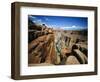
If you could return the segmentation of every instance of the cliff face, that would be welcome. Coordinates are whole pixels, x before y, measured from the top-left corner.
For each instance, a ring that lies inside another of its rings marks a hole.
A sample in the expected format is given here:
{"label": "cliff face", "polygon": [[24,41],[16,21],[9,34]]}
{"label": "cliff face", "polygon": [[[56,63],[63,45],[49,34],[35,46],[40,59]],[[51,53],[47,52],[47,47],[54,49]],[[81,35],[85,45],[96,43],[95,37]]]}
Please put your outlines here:
{"label": "cliff face", "polygon": [[59,54],[60,58],[60,63],[58,64],[62,65],[69,64],[67,65],[72,64],[87,64],[88,62],[88,53],[87,44],[88,46],[87,41],[88,41],[87,38],[87,30],[80,30],[76,31],[72,30],[65,30],[67,31],[63,30],[55,30],[55,37],[56,51],[58,56]]}

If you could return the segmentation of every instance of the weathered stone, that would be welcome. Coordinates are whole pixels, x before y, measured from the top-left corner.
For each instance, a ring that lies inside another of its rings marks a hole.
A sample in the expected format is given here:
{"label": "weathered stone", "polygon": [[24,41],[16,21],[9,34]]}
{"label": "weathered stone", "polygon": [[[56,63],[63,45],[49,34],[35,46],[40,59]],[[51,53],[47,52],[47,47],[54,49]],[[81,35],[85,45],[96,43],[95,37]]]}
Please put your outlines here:
{"label": "weathered stone", "polygon": [[74,56],[69,56],[66,61],[66,64],[69,65],[74,64],[72,65],[76,64],[80,64],[80,63],[76,57]]}
{"label": "weathered stone", "polygon": [[60,64],[61,60],[59,55],[57,55],[56,58],[55,64]]}
{"label": "weathered stone", "polygon": [[81,64],[83,64],[87,63],[87,58],[84,53],[83,53],[79,50],[78,49],[74,49],[73,54],[76,58],[77,56],[77,58]]}

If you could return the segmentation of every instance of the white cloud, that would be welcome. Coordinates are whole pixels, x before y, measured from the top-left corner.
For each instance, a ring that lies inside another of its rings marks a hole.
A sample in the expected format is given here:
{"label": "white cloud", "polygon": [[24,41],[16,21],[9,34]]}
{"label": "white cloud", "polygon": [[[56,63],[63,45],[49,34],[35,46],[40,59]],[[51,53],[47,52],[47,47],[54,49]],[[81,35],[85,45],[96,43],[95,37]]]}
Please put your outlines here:
{"label": "white cloud", "polygon": [[41,24],[45,23],[44,22],[43,23],[41,19],[36,19],[32,21],[35,23]]}
{"label": "white cloud", "polygon": [[29,15],[30,18],[35,19],[36,19],[36,17]]}
{"label": "white cloud", "polygon": [[71,26],[67,27],[69,26],[63,27],[59,28],[61,29],[68,30],[81,30],[87,28],[85,27],[81,27],[73,25],[74,26]]}
{"label": "white cloud", "polygon": [[61,29],[69,29],[73,27],[69,27],[65,26],[67,27],[61,27]]}
{"label": "white cloud", "polygon": [[36,19],[38,20],[36,21],[41,23],[43,21],[40,19]]}
{"label": "white cloud", "polygon": [[48,21],[49,21],[49,19],[45,17],[45,20]]}
{"label": "white cloud", "polygon": [[71,27],[76,28],[76,26],[74,25]]}

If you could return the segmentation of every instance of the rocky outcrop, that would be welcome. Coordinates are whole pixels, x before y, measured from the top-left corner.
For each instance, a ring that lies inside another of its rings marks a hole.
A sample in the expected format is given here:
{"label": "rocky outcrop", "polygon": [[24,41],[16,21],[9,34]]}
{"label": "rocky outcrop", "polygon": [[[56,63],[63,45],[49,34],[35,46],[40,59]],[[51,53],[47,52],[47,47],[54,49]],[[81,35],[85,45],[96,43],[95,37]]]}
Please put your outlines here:
{"label": "rocky outcrop", "polygon": [[80,64],[80,63],[76,57],[74,56],[69,56],[66,61],[66,65],[71,65],[72,63],[72,65],[76,64]]}
{"label": "rocky outcrop", "polygon": [[28,49],[29,52],[28,57],[28,63],[31,64],[47,63],[50,64],[55,64],[56,60],[57,57],[55,56],[57,56],[55,51],[54,40],[54,34],[50,34],[46,35],[43,35],[34,40],[30,43],[29,42]]}

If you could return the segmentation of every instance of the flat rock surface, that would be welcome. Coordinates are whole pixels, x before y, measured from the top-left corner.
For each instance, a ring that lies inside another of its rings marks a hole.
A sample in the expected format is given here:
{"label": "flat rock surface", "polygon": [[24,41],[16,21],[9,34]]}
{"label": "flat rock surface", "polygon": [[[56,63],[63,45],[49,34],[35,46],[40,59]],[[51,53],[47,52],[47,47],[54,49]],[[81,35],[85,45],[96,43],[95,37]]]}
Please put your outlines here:
{"label": "flat rock surface", "polygon": [[75,56],[69,56],[66,61],[66,64],[70,65],[71,64],[80,64],[80,63]]}

